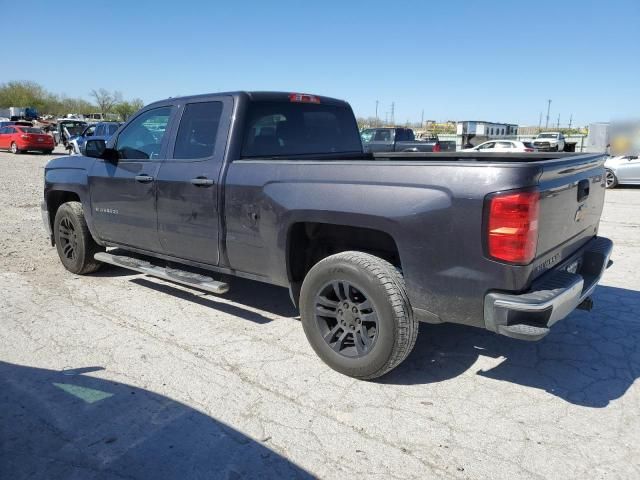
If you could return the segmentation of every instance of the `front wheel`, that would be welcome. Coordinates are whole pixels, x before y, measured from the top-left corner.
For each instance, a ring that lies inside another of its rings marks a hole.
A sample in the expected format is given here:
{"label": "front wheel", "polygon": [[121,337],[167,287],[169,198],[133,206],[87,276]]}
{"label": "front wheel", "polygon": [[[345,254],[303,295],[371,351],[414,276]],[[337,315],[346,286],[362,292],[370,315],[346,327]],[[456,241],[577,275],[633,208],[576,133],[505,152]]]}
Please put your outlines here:
{"label": "front wheel", "polygon": [[606,184],[605,185],[607,189],[610,189],[615,187],[618,185],[618,181],[616,176],[615,175],[612,170],[608,169],[606,169],[605,174],[605,180]]}
{"label": "front wheel", "polygon": [[304,280],[300,294],[301,318],[304,330],[308,340],[319,357],[334,370],[349,376],[361,379],[372,379],[382,376],[403,362],[414,347],[418,331],[418,323],[415,319],[405,289],[402,274],[390,263],[376,256],[356,251],[348,251],[325,258],[311,268]]}
{"label": "front wheel", "polygon": [[95,242],[89,230],[84,217],[82,206],[81,202],[68,202],[61,205],[56,212],[53,229],[57,251],[63,266],[69,271],[75,274],[87,274],[97,271],[102,264],[94,259],[94,254],[105,250]]}
{"label": "front wheel", "polygon": [[18,148],[17,144],[14,142],[12,142],[10,147],[10,151],[14,154],[18,154],[22,152],[18,149]]}

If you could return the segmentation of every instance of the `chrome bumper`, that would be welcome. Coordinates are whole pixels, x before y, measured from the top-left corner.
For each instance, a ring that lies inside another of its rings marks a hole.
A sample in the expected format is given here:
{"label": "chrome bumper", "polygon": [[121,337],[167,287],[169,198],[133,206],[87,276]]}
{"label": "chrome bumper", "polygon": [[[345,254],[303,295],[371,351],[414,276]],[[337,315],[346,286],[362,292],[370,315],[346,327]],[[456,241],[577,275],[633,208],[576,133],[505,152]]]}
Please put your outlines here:
{"label": "chrome bumper", "polygon": [[[595,237],[560,266],[544,275],[534,282],[529,292],[521,294],[514,294],[498,292],[492,292],[486,295],[484,305],[485,328],[500,334],[526,340],[537,340],[545,336],[553,324],[564,318],[591,296],[608,265],[613,246],[611,240],[601,237]],[[569,266],[577,261],[579,265],[575,273],[565,270]]]}

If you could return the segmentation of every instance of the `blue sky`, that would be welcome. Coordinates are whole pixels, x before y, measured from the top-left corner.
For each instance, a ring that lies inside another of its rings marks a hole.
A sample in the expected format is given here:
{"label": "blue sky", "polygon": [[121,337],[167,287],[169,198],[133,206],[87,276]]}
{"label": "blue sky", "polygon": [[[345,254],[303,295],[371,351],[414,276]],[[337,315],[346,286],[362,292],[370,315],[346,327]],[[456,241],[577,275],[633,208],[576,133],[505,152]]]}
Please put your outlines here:
{"label": "blue sky", "polygon": [[620,117],[640,117],[640,0],[586,1],[384,1],[205,1],[123,0],[102,1],[0,0],[0,16],[5,29],[12,24],[21,34],[21,41],[6,43],[0,68],[0,82],[17,79],[35,80],[53,92],[86,98],[93,87],[120,90],[127,97],[141,97],[146,103],[170,96],[241,89],[299,91],[348,99],[359,116],[374,115],[376,99],[380,101],[379,114],[382,119],[394,101],[396,122],[418,121],[423,109],[425,119],[474,119],[537,124],[540,112],[546,113],[546,99],[553,99],[551,117],[555,123],[559,112],[564,125],[573,113],[574,125]]}

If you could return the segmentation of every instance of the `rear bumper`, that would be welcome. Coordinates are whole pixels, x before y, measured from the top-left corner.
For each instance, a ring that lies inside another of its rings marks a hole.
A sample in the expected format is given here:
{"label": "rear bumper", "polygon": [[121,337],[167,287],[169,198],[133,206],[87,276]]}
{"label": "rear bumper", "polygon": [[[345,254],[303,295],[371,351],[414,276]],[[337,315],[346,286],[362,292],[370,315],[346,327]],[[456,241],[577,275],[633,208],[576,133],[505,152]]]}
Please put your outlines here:
{"label": "rear bumper", "polygon": [[613,244],[608,238],[596,237],[556,268],[535,281],[528,292],[521,294],[494,292],[489,293],[485,296],[484,307],[485,327],[496,333],[525,340],[539,340],[547,334],[553,324],[564,318],[591,296],[608,265],[613,246]]}
{"label": "rear bumper", "polygon": [[42,142],[28,142],[23,143],[17,142],[18,148],[22,150],[47,150],[54,149],[54,144],[50,141],[48,142],[44,141]]}

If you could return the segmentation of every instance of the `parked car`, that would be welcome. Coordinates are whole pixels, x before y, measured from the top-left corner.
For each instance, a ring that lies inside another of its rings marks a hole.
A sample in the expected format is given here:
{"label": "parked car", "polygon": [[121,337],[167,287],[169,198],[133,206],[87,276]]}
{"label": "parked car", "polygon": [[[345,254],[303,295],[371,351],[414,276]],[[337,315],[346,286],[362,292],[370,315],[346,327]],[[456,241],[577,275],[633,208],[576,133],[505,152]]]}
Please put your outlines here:
{"label": "parked car", "polygon": [[56,129],[54,133],[54,137],[57,145],[61,143],[67,148],[70,139],[81,134],[88,125],[88,123],[84,121],[73,119],[59,119],[56,125]]}
{"label": "parked car", "polygon": [[565,138],[563,134],[559,132],[541,132],[534,138],[532,143],[534,148],[540,151],[564,151],[565,147]]}
{"label": "parked car", "polygon": [[96,124],[92,124],[86,127],[82,133],[78,136],[71,138],[68,143],[68,148],[71,154],[84,154],[84,148],[88,138],[97,139],[108,140],[117,130],[120,127],[121,123],[117,122],[101,122]]}
{"label": "parked car", "polygon": [[53,152],[54,146],[52,137],[39,128],[14,125],[11,125],[0,128],[0,149],[6,149],[15,154],[28,151],[38,151],[49,154]]}
{"label": "parked car", "polygon": [[353,111],[345,101],[297,93],[238,92],[166,99],[141,109],[108,141],[88,139],[85,156],[56,158],[46,165],[42,209],[44,223],[63,266],[75,274],[88,274],[108,263],[222,295],[230,286],[211,277],[212,271],[288,287],[293,302],[300,307],[302,328],[315,351],[329,366],[346,375],[371,380],[400,365],[415,345],[419,322],[450,322],[474,326],[519,339],[538,340],[575,308],[590,309],[590,297],[608,265],[613,243],[597,235],[606,190],[602,155],[458,152],[442,153],[364,153]]}
{"label": "parked car", "polygon": [[392,152],[396,151],[403,152],[439,152],[441,148],[437,136],[432,137],[421,140],[416,140],[413,130],[408,128],[373,128],[363,130],[361,133],[362,144],[365,152]]}
{"label": "parked car", "polygon": [[613,188],[619,185],[640,185],[640,160],[637,154],[626,155],[611,157],[607,158],[604,165],[606,170],[606,188]]}
{"label": "parked car", "polygon": [[461,150],[464,151],[472,151],[493,152],[497,153],[504,152],[533,152],[536,150],[531,145],[520,141],[510,140],[499,140],[493,141],[484,142],[474,147]]}

